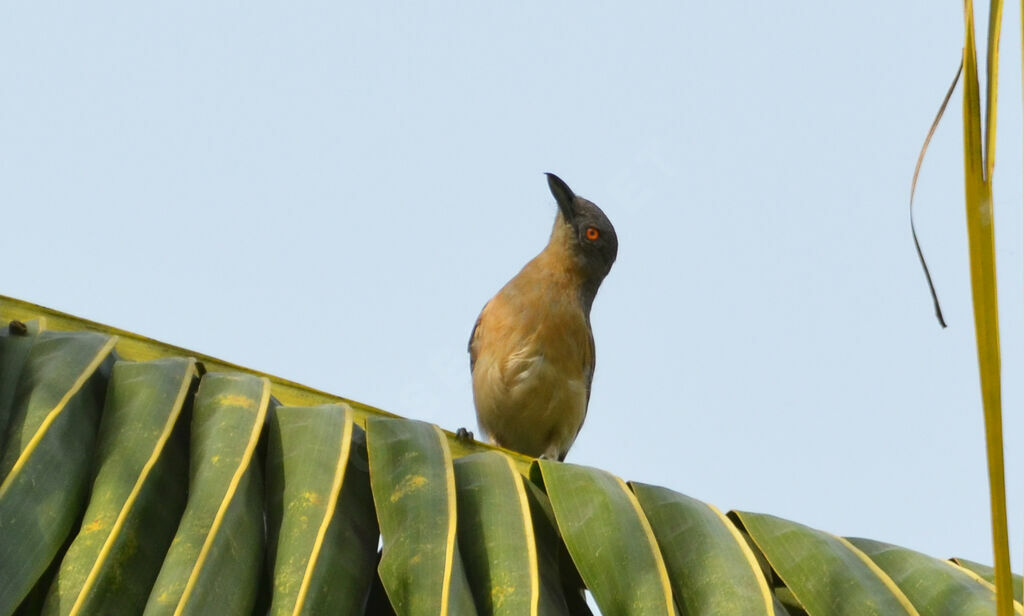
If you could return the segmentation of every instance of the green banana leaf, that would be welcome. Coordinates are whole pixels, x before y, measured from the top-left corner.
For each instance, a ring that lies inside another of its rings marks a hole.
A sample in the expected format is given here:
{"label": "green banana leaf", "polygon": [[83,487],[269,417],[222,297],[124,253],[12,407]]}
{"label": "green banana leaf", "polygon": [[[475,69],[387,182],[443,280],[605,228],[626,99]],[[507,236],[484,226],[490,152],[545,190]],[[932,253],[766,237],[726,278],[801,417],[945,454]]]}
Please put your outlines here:
{"label": "green banana leaf", "polygon": [[665,488],[633,482],[630,485],[650,523],[667,565],[674,593],[684,614],[773,614],[771,592],[752,551],[733,524],[717,508]]}
{"label": "green banana leaf", "polygon": [[12,404],[13,412],[0,465],[0,615],[11,614],[33,587],[61,549],[81,512],[88,488],[89,471],[106,378],[102,365],[108,361],[116,340],[109,336],[87,333],[44,333],[40,334],[28,354]]}
{"label": "green banana leaf", "polygon": [[46,614],[125,614],[141,612],[179,521],[186,500],[187,454],[183,417],[187,412],[197,375],[194,360],[178,358],[141,363],[118,361],[113,369],[98,438],[96,472],[90,500],[81,529],[61,563],[42,610]]}
{"label": "green banana leaf", "polygon": [[[554,604],[557,613],[567,613],[573,616],[593,616],[585,594],[586,587],[559,533],[555,516],[550,501],[542,488],[543,482],[539,467],[532,465],[529,480],[524,483],[537,545],[538,561],[541,573],[541,585],[542,605]],[[550,571],[558,571],[557,578],[551,575]],[[545,595],[550,596],[550,602],[544,599]]]}
{"label": "green banana leaf", "polygon": [[888,575],[864,554],[845,539],[770,515],[735,511],[731,513],[742,525],[771,567],[809,616],[917,615],[916,609]]}
{"label": "green banana leaf", "polygon": [[145,614],[247,615],[253,611],[264,555],[263,479],[260,466],[254,459],[270,403],[270,383],[265,379],[248,375],[209,372],[202,379],[196,396],[191,434],[189,498],[182,518],[146,605]]}
{"label": "green banana leaf", "polygon": [[[970,571],[976,574],[989,583],[995,584],[995,571],[993,567],[962,558],[957,557],[949,560],[957,565]],[[1016,574],[1012,575],[1013,594],[1014,598],[1017,602],[1021,602],[1024,595],[1022,592],[1022,576]]]}
{"label": "green banana leaf", "polygon": [[538,460],[539,469],[563,539],[579,572],[601,610],[606,614],[676,614],[668,572],[651,528],[635,497],[622,480],[604,471],[582,466],[543,460]]}
{"label": "green banana leaf", "polygon": [[858,538],[848,538],[849,542],[871,558],[900,587],[922,616],[989,616],[995,613],[996,608],[994,587],[948,561],[944,561],[907,549],[881,542]]}
{"label": "green banana leaf", "polygon": [[458,500],[459,547],[479,611],[483,614],[561,614],[568,610],[561,593],[557,561],[540,558],[525,478],[518,471],[512,459],[498,452],[482,452],[455,460],[455,472]]}
{"label": "green banana leaf", "polygon": [[383,552],[378,569],[383,586],[391,603],[398,614],[457,616],[476,614],[476,610],[457,546],[456,489],[451,455],[443,432],[435,426],[417,421],[369,417],[366,428],[371,482],[383,544]]}
{"label": "green banana leaf", "polygon": [[378,530],[369,482],[367,456],[364,431],[354,424],[352,410],[345,405],[324,405],[313,407],[278,407],[270,416],[268,428],[267,475],[267,506],[269,529],[268,552],[273,575],[273,593],[270,613],[277,615],[355,614],[362,610],[373,578],[377,560]]}

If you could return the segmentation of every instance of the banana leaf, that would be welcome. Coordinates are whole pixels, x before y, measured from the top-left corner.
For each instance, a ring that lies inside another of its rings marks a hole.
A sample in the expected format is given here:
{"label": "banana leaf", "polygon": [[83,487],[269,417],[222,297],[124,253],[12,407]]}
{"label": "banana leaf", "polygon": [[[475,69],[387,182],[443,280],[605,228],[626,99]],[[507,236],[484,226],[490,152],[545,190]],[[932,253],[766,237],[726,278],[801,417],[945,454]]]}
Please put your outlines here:
{"label": "banana leaf", "polygon": [[313,407],[279,407],[271,414],[268,427],[267,478],[267,506],[269,529],[268,554],[273,573],[271,614],[354,614],[362,611],[373,579],[377,561],[378,529],[370,490],[364,431],[354,424],[352,410],[343,405],[325,405]]}
{"label": "banana leaf", "polygon": [[99,334],[43,332],[29,351],[13,401],[13,411],[0,468],[0,614],[10,614],[27,595],[65,544],[73,525],[80,516],[87,495],[93,447],[101,409],[107,369],[100,369],[110,358],[116,339]]}
{"label": "banana leaf", "polygon": [[631,486],[651,526],[667,565],[674,593],[684,614],[773,614],[772,597],[767,583],[750,548],[732,523],[714,507],[665,488],[633,482]]}
{"label": "banana leaf", "polygon": [[842,538],[770,515],[733,511],[732,515],[743,527],[771,567],[809,616],[832,616],[875,614],[888,616],[901,614],[914,615],[919,613],[892,579],[864,554]]}
{"label": "banana leaf", "polygon": [[118,361],[113,369],[98,438],[96,475],[82,526],[62,561],[43,608],[43,614],[124,614],[141,613],[176,528],[186,501],[187,453],[183,416],[187,416],[197,375],[194,360],[177,358],[142,363]]}
{"label": "banana leaf", "polygon": [[622,480],[604,471],[587,467],[540,459],[538,465],[562,537],[580,574],[604,614],[651,614],[672,615],[677,613],[667,569],[652,530],[635,497]]}
{"label": "banana leaf", "polygon": [[457,616],[476,614],[476,609],[457,546],[456,487],[451,455],[443,432],[435,426],[417,421],[382,418],[369,418],[366,427],[371,483],[383,544],[383,552],[378,569],[382,583],[392,606],[398,614]]}
{"label": "banana leaf", "polygon": [[260,466],[254,459],[271,401],[269,380],[236,373],[208,373],[202,379],[195,400],[191,436],[189,495],[185,511],[147,602],[144,614],[249,615],[255,605],[264,555],[263,479]]}

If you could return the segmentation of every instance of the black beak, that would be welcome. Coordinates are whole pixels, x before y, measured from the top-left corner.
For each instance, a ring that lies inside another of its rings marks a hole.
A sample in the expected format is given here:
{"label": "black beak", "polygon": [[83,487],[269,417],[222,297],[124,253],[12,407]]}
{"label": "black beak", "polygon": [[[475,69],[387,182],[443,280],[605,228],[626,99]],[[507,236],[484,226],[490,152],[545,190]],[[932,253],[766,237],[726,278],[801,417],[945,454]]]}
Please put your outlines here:
{"label": "black beak", "polygon": [[551,173],[546,173],[547,178],[550,190],[555,199],[562,214],[566,221],[572,223],[576,215],[575,199],[575,195],[565,182],[555,175]]}

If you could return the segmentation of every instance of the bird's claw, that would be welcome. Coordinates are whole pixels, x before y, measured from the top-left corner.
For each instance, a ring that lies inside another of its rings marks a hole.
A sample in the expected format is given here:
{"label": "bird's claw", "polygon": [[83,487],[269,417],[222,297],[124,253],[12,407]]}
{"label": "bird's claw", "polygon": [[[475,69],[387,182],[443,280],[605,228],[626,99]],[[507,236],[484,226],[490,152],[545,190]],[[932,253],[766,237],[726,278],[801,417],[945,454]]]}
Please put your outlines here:
{"label": "bird's claw", "polygon": [[464,427],[460,427],[455,434],[456,439],[461,442],[466,443],[471,443],[475,441],[473,432],[469,431]]}

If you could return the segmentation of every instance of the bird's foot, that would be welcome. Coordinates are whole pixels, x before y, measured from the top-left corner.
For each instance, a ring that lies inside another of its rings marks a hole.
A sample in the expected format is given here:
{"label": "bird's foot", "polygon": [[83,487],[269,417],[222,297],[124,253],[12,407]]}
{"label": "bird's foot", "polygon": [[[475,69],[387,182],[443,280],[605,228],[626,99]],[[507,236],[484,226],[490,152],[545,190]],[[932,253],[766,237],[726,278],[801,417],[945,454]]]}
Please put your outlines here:
{"label": "bird's foot", "polygon": [[465,427],[460,427],[455,434],[456,439],[464,443],[472,443],[475,441],[473,432],[469,431]]}

